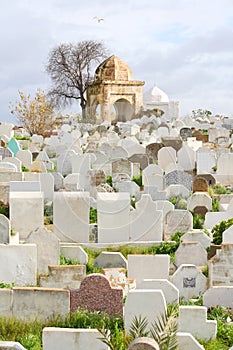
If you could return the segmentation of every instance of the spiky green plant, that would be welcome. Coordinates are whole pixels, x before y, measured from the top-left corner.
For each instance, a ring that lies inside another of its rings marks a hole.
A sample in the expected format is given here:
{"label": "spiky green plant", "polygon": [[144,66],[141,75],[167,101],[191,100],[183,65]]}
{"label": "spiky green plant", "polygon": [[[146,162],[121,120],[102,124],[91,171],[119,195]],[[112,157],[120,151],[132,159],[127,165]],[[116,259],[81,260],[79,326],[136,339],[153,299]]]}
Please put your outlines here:
{"label": "spiky green plant", "polygon": [[102,336],[103,337],[99,338],[102,342],[106,344],[110,349],[111,350],[125,350],[127,349],[130,342],[130,337],[119,327],[117,321],[115,324],[114,332],[110,332],[108,329],[104,328],[97,328],[99,332]]}
{"label": "spiky green plant", "polygon": [[134,317],[130,326],[129,332],[129,336],[131,341],[137,338],[142,337],[148,337],[150,333],[148,329],[148,321],[146,317],[142,318],[141,314],[139,317],[134,316]]}
{"label": "spiky green plant", "polygon": [[174,310],[169,313],[167,311],[159,316],[153,323],[150,329],[150,332],[153,339],[158,343],[160,350],[176,350],[178,345],[177,336],[176,336],[178,329],[178,325],[176,320],[175,319],[175,312]]}

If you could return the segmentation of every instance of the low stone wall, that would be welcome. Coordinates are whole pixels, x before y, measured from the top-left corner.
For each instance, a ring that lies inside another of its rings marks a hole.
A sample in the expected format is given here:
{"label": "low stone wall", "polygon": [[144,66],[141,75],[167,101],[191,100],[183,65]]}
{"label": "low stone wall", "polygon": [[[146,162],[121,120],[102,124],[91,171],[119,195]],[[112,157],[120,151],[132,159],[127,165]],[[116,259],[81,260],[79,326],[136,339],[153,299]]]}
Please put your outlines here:
{"label": "low stone wall", "polygon": [[10,317],[26,321],[35,319],[40,320],[46,320],[54,317],[59,316],[63,318],[70,314],[70,294],[69,290],[61,289],[44,288],[22,287],[16,287],[12,289],[0,289],[0,316],[9,318]]}

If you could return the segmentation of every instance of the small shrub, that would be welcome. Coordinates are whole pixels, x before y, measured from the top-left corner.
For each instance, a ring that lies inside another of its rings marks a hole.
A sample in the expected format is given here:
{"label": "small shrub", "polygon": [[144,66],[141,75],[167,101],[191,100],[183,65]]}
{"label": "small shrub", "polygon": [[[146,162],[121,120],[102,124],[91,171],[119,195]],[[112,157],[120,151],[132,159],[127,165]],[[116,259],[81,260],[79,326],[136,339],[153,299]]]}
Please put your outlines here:
{"label": "small shrub", "polygon": [[226,221],[222,221],[218,224],[214,226],[211,232],[212,232],[213,236],[213,243],[217,245],[220,245],[222,242],[222,235],[224,231],[230,227],[233,223],[233,218],[230,219]]}
{"label": "small shrub", "polygon": [[90,224],[94,224],[97,223],[97,210],[96,208],[92,208],[91,206],[90,211],[90,216],[89,214]]}
{"label": "small shrub", "polygon": [[140,172],[140,176],[138,177],[133,177],[132,180],[133,181],[140,187],[142,187],[142,172]]}
{"label": "small shrub", "polygon": [[79,265],[79,262],[73,259],[68,258],[62,255],[60,255],[60,265]]}
{"label": "small shrub", "polygon": [[217,198],[213,198],[212,203],[212,211],[214,212],[218,212],[219,210],[219,202]]}
{"label": "small shrub", "polygon": [[196,229],[202,229],[203,227],[205,216],[197,214],[193,214],[193,228]]}
{"label": "small shrub", "polygon": [[0,288],[2,289],[7,288],[11,288],[15,286],[15,283],[10,283],[0,282]]}
{"label": "small shrub", "polygon": [[13,137],[17,140],[24,140],[32,142],[32,139],[28,136],[24,136],[16,135]]}
{"label": "small shrub", "polygon": [[22,172],[29,172],[29,169],[23,165],[22,165],[21,169],[22,167]]}
{"label": "small shrub", "polygon": [[2,214],[6,216],[8,219],[9,217],[9,206],[10,205],[1,203],[0,206],[0,214]]}
{"label": "small shrub", "polygon": [[219,194],[217,195],[225,194],[229,194],[232,192],[228,189],[226,189],[226,187],[219,184],[216,185],[212,187],[214,194]]}
{"label": "small shrub", "polygon": [[106,179],[106,183],[110,186],[112,187],[112,177],[111,176],[107,176]]}

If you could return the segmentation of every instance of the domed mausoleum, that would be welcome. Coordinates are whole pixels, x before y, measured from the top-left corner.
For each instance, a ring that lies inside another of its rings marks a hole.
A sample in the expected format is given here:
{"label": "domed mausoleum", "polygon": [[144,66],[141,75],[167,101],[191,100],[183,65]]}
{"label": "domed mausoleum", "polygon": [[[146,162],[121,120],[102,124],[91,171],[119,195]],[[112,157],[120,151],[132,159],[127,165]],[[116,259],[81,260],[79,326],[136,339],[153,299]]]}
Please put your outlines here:
{"label": "domed mausoleum", "polygon": [[96,117],[96,123],[105,121],[127,121],[132,119],[143,107],[143,98],[142,87],[145,83],[142,81],[134,81],[131,69],[120,59],[114,55],[113,55],[99,65],[95,72],[94,81],[90,83],[87,89],[87,103],[88,113],[91,118]]}
{"label": "domed mausoleum", "polygon": [[156,114],[159,116],[162,116],[162,120],[167,121],[171,121],[176,119],[179,118],[179,101],[170,101],[168,95],[162,90],[156,86],[153,86],[150,90],[145,93],[143,97],[144,105],[144,109],[147,110],[147,109],[152,110],[156,110]]}

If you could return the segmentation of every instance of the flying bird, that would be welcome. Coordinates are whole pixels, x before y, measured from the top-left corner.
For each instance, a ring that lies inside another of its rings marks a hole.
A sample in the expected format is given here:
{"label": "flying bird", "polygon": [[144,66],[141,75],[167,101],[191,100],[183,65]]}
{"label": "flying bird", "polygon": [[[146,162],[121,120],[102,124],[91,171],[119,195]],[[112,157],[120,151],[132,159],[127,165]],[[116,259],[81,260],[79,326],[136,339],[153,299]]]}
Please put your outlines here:
{"label": "flying bird", "polygon": [[99,22],[97,23],[99,23],[105,20],[102,18],[100,18],[96,16],[92,18],[95,19]]}

